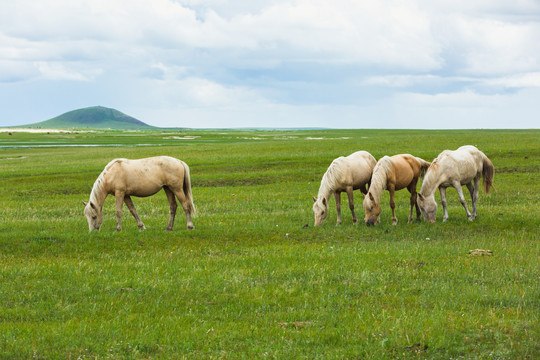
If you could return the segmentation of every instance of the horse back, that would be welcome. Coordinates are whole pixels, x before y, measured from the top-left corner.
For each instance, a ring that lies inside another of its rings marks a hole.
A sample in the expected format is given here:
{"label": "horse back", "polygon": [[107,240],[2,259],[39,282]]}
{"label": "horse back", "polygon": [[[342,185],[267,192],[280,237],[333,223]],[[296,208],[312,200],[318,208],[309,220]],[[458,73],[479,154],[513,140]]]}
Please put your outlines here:
{"label": "horse back", "polygon": [[475,178],[480,177],[482,172],[483,154],[473,146],[467,145],[468,146],[463,146],[454,151],[448,150],[443,151],[433,162],[433,166],[428,169],[428,173],[431,172],[430,176],[433,176],[435,171],[439,179],[437,182],[444,186],[452,186],[457,182],[463,185],[469,183]]}
{"label": "horse back", "polygon": [[392,172],[388,178],[395,184],[395,189],[397,190],[405,188],[415,179],[419,178],[420,170],[421,166],[414,156],[407,154],[400,154],[392,156]]}
{"label": "horse back", "polygon": [[345,182],[348,186],[352,185],[354,190],[361,188],[370,181],[376,162],[375,158],[369,153],[365,151],[358,151],[345,158],[346,162],[343,168]]}
{"label": "horse back", "polygon": [[180,160],[170,157],[164,156],[154,157],[134,160],[124,159],[117,159],[109,164],[107,171],[107,182],[110,188],[109,192],[113,193],[118,190],[123,191],[128,195],[143,196],[149,196],[154,194],[165,186],[174,187],[182,187],[184,178],[184,169],[183,164]]}

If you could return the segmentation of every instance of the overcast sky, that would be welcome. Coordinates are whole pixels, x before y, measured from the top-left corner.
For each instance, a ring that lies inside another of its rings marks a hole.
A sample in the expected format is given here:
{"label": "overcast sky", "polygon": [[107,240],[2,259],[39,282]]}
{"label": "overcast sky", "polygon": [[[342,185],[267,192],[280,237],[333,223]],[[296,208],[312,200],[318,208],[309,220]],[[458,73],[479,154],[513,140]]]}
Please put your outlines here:
{"label": "overcast sky", "polygon": [[112,0],[0,0],[0,126],[12,126],[42,121],[74,109],[99,105],[114,108],[154,126],[210,128],[215,127],[319,127],[342,128],[538,128],[540,121],[540,0]]}

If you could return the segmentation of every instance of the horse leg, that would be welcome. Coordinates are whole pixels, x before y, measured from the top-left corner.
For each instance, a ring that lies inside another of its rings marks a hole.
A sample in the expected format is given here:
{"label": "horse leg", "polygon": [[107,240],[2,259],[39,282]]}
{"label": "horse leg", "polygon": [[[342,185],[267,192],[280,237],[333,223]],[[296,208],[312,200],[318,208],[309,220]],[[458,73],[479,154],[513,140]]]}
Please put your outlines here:
{"label": "horse leg", "polygon": [[461,183],[457,182],[452,185],[455,187],[459,197],[460,201],[466,212],[467,216],[470,221],[474,220],[474,218],[470,212],[467,206],[462,189]]}
{"label": "horse leg", "polygon": [[356,225],[357,223],[357,219],[354,208],[353,187],[348,187],[347,190],[348,199],[349,203],[349,207],[351,211],[353,219],[353,224]]}
{"label": "horse leg", "polygon": [[334,194],[336,206],[337,218],[337,225],[341,225],[341,193],[339,192],[335,192]]}
{"label": "horse leg", "polygon": [[168,231],[172,231],[176,213],[177,209],[177,204],[174,193],[167,187],[164,187],[164,190],[167,196],[168,201],[170,206],[170,217],[168,225],[166,229]]}
{"label": "horse leg", "polygon": [[117,225],[116,229],[117,231],[121,231],[122,229],[121,224],[122,208],[124,200],[124,195],[126,195],[122,192],[117,192],[116,194],[115,192],[116,207],[116,211]]}
{"label": "horse leg", "polygon": [[474,186],[471,181],[471,183],[466,184],[467,187],[471,196],[472,206],[472,215],[473,219],[475,219],[477,215],[477,203],[478,197],[479,183],[479,179],[474,178]]}
{"label": "horse leg", "polygon": [[480,182],[480,178],[476,178],[474,184],[474,196],[473,205],[474,209],[473,213],[476,219],[477,213],[477,204],[479,197]]}
{"label": "horse leg", "polygon": [[421,221],[421,211],[418,204],[417,200],[418,196],[418,193],[415,193],[415,201],[414,203],[416,211],[416,217],[417,221]]}
{"label": "horse leg", "polygon": [[140,218],[139,218],[131,198],[129,198],[131,197],[126,195],[124,198],[124,202],[125,202],[128,208],[135,219],[137,223],[140,232],[141,231],[145,229],[145,227],[143,223]]}
{"label": "horse leg", "polygon": [[186,216],[187,227],[188,231],[194,229],[194,226],[192,222],[191,215],[191,209],[188,203],[188,201],[182,189],[182,188],[175,189],[171,189],[169,188],[174,194],[178,199],[183,209]]}
{"label": "horse leg", "polygon": [[397,218],[395,214],[395,208],[394,193],[395,189],[393,185],[391,185],[388,190],[390,194],[390,205],[392,212],[392,225],[397,225]]}
{"label": "horse leg", "polygon": [[361,187],[360,188],[361,193],[365,195],[367,195],[369,186],[369,182],[365,184]]}
{"label": "horse leg", "polygon": [[443,217],[443,222],[446,222],[448,218],[447,203],[446,192],[446,188],[444,187],[439,187],[439,189],[441,197],[441,201],[443,209],[444,214]]}
{"label": "horse leg", "polygon": [[416,188],[416,183],[418,182],[413,180],[413,182],[411,182],[407,188],[410,193],[410,212],[408,220],[408,223],[411,223],[413,220],[413,210],[416,205],[417,219],[418,220],[420,219],[419,210],[418,206],[416,202],[417,195]]}

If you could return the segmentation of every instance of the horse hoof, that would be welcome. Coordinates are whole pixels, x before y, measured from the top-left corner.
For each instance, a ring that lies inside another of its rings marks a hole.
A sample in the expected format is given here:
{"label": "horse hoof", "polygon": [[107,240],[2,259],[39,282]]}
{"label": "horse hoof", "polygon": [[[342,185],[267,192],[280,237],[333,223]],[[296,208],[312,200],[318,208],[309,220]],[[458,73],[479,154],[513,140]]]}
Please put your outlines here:
{"label": "horse hoof", "polygon": [[193,230],[194,228],[194,226],[192,225],[188,225],[187,228],[189,230]]}

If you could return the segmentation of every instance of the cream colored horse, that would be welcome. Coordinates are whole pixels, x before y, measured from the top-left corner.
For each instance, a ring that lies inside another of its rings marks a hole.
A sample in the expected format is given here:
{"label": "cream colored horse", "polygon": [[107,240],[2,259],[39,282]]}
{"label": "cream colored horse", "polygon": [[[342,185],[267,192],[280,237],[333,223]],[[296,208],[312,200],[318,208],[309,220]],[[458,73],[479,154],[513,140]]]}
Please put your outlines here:
{"label": "cream colored horse", "polygon": [[408,221],[410,223],[413,219],[413,209],[416,205],[417,220],[420,218],[420,211],[416,202],[416,187],[418,179],[425,173],[430,164],[422,159],[408,154],[401,154],[390,157],[385,156],[378,161],[373,172],[371,183],[368,193],[364,198],[363,205],[365,212],[365,222],[367,226],[378,224],[381,211],[381,199],[382,193],[385,189],[389,191],[390,195],[390,206],[392,210],[393,219],[392,224],[396,226],[397,222],[395,210],[394,192],[403,188],[407,188],[410,193],[410,213]]}
{"label": "cream colored horse", "polygon": [[[426,174],[418,198],[418,203],[426,221],[434,223],[436,218],[437,205],[434,195],[438,187],[440,192],[442,205],[444,211],[443,222],[447,220],[448,216],[446,196],[446,188],[452,186],[457,190],[460,201],[464,208],[469,220],[474,220],[477,215],[477,205],[479,190],[479,182],[481,176],[486,194],[493,186],[494,168],[492,163],[486,155],[475,147],[470,145],[465,145],[454,151],[445,150],[433,161]],[[462,185],[466,185],[470,193],[472,200],[472,213],[468,210],[462,189]]]}
{"label": "cream colored horse", "polygon": [[135,219],[140,231],[146,228],[138,216],[130,196],[145,197],[153,195],[163,188],[167,196],[170,206],[170,219],[167,227],[168,231],[172,231],[177,208],[175,197],[180,201],[186,215],[188,229],[194,229],[191,217],[195,212],[191,190],[190,174],[188,165],[182,161],[168,156],[160,156],[136,160],[122,159],[112,160],[105,168],[94,183],[89,202],[85,204],[84,214],[87,219],[90,231],[100,229],[103,219],[103,203],[108,195],[114,195],[116,200],[117,231],[121,231],[121,224],[122,206],[124,201]]}
{"label": "cream colored horse", "polygon": [[354,210],[353,191],[359,189],[364,195],[367,191],[366,186],[370,182],[372,171],[376,163],[375,158],[369,153],[365,151],[358,151],[346,157],[339,157],[333,161],[322,178],[317,198],[313,198],[314,202],[313,209],[315,220],[314,226],[319,226],[326,218],[328,214],[328,204],[330,196],[334,194],[336,204],[337,216],[337,225],[341,224],[341,192],[347,192],[349,203],[349,207],[351,211],[354,225],[358,221]]}

